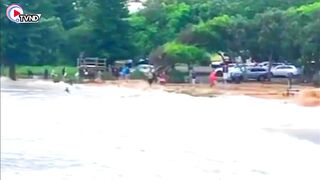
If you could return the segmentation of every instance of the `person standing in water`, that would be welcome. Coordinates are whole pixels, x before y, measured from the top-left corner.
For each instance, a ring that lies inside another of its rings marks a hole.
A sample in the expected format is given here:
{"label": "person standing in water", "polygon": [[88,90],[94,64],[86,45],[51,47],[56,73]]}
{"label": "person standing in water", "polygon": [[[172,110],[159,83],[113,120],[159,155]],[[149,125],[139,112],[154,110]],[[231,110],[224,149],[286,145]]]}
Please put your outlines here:
{"label": "person standing in water", "polygon": [[122,70],[123,76],[124,79],[127,80],[128,80],[130,75],[130,71],[129,67],[125,66],[124,66]]}
{"label": "person standing in water", "polygon": [[61,72],[63,77],[64,77],[66,72],[66,68],[64,67],[63,67]]}
{"label": "person standing in water", "polygon": [[151,67],[150,69],[146,74],[148,83],[150,87],[151,87],[154,81],[155,77],[154,76],[154,72],[153,74]]}
{"label": "person standing in water", "polygon": [[44,72],[44,79],[48,79],[49,77],[49,73],[48,69],[45,69]]}
{"label": "person standing in water", "polygon": [[193,69],[191,72],[191,82],[193,85],[196,84],[196,73]]}
{"label": "person standing in water", "polygon": [[98,82],[102,81],[102,72],[99,70],[97,73],[96,81],[100,81]]}
{"label": "person standing in water", "polygon": [[165,85],[167,80],[166,81],[166,76],[165,72],[161,72],[158,78],[158,80],[161,85]]}
{"label": "person standing in water", "polygon": [[228,64],[226,63],[225,62],[222,68],[223,68],[223,76],[224,84],[228,83],[227,82],[229,69],[228,68]]}
{"label": "person standing in water", "polygon": [[213,87],[216,83],[217,78],[216,73],[215,71],[212,71],[209,77],[210,88],[211,87]]}

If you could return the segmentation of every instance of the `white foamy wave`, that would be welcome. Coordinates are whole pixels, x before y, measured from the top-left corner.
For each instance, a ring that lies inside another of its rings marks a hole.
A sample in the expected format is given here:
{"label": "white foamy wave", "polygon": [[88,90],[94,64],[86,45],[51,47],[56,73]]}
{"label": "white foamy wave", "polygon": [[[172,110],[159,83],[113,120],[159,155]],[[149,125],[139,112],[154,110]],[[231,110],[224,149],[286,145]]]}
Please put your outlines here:
{"label": "white foamy wave", "polygon": [[2,84],[2,82],[11,81],[8,77],[5,77],[1,76],[0,78],[1,82]]}
{"label": "white foamy wave", "polygon": [[[318,170],[320,166],[320,147],[317,142],[313,142],[302,136],[298,138],[287,133],[283,133],[281,129],[290,129],[315,130],[320,129],[320,123],[317,117],[320,109],[300,107],[293,104],[286,104],[282,101],[270,100],[265,100],[243,96],[222,96],[214,98],[199,98],[181,94],[169,93],[161,91],[145,91],[113,86],[99,87],[80,86],[71,90],[70,94],[63,93],[45,98],[32,98],[21,100],[20,96],[4,93],[1,100],[1,143],[2,147],[1,158],[2,165],[1,172],[3,179],[52,179],[57,180],[68,179],[72,180],[87,179],[163,179],[173,180],[180,179],[226,179],[231,180],[236,179],[263,180],[283,179],[298,180],[302,179],[315,180],[320,179],[320,174]],[[266,131],[265,128],[280,130],[278,131]]]}

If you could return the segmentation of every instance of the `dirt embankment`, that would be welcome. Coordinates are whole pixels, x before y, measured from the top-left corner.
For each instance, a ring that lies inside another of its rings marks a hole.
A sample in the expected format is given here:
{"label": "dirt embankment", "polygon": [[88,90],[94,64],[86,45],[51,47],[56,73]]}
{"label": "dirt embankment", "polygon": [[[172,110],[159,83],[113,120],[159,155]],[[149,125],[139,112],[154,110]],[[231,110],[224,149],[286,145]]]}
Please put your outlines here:
{"label": "dirt embankment", "polygon": [[320,89],[308,89],[310,90],[305,90],[301,92],[296,100],[297,103],[303,106],[320,106]]}

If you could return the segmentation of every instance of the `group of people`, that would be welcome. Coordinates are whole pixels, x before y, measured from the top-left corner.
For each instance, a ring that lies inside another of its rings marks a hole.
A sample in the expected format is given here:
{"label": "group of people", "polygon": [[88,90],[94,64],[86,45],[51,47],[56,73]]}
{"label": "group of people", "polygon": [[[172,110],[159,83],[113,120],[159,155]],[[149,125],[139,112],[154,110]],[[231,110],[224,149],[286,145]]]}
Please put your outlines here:
{"label": "group of people", "polygon": [[[209,81],[210,87],[212,87],[216,84],[218,77],[217,79],[217,75],[215,71],[214,70],[210,73],[209,77]],[[197,74],[196,73],[193,69],[190,74],[191,84],[196,84],[196,78]]]}
{"label": "group of people", "polygon": [[[157,75],[155,71],[155,70],[150,68],[150,70],[144,74],[150,87],[152,84],[158,82],[161,84],[165,84],[167,80],[167,76],[166,76],[165,72],[163,72]],[[127,65],[120,67],[119,68],[114,66],[112,67],[111,68],[112,75],[117,79],[121,79],[126,80],[130,78],[130,73],[131,75],[130,69]]]}
{"label": "group of people", "polygon": [[[66,78],[67,76],[68,75],[65,67],[63,67],[61,71],[61,75],[62,79]],[[54,79],[59,76],[55,71],[56,70],[52,69],[51,74],[52,79]],[[45,71],[45,75],[48,75],[48,71],[46,69]]]}
{"label": "group of people", "polygon": [[[44,69],[43,75],[43,79],[49,79],[49,71],[48,69]],[[56,70],[52,69],[50,74],[52,79],[55,79],[53,78],[60,76],[54,71]],[[67,76],[66,68],[64,68],[66,67],[62,68],[61,73],[61,77],[64,78]],[[27,72],[28,78],[34,78],[34,74],[32,70],[28,70]]]}
{"label": "group of people", "polygon": [[113,66],[112,68],[111,66],[111,71],[113,76],[117,78],[115,79],[129,79],[130,75],[131,71],[130,73],[130,68],[127,66],[123,66],[118,68],[118,67]]}
{"label": "group of people", "polygon": [[164,85],[166,82],[167,77],[165,73],[166,72],[161,72],[157,77],[157,75],[153,69],[151,69],[146,73],[144,74],[146,75],[149,86],[151,87],[153,83],[159,82],[162,85]]}

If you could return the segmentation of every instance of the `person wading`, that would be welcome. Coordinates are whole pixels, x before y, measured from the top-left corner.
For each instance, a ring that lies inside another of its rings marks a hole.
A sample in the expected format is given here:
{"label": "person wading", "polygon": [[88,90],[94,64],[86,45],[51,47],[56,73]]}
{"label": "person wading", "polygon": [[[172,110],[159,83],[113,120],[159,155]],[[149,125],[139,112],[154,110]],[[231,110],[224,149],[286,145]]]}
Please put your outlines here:
{"label": "person wading", "polygon": [[147,80],[150,87],[151,87],[154,81],[155,77],[154,76],[154,72],[153,74],[151,67],[150,69],[146,74]]}
{"label": "person wading", "polygon": [[196,84],[196,77],[197,75],[195,71],[193,69],[191,72],[191,82],[193,85]]}
{"label": "person wading", "polygon": [[228,64],[226,63],[224,63],[223,68],[223,76],[224,84],[228,83],[227,82],[228,77],[228,73],[229,69],[228,68]]}
{"label": "person wading", "polygon": [[217,79],[216,72],[214,71],[212,71],[209,77],[210,88],[211,87],[213,87],[216,83]]}

